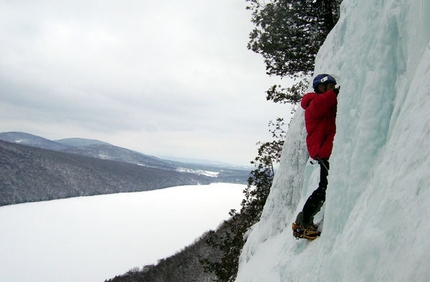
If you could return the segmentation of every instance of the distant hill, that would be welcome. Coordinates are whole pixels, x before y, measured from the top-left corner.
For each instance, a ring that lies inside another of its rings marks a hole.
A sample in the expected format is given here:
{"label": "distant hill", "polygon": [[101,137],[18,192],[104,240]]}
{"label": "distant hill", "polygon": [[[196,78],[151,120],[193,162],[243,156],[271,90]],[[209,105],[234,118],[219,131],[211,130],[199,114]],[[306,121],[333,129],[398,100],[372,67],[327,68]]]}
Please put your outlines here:
{"label": "distant hill", "polygon": [[31,134],[20,132],[4,132],[0,134],[0,140],[40,148],[92,157],[102,159],[120,161],[145,166],[167,169],[175,169],[176,167],[169,163],[162,161],[158,158],[146,155],[130,150],[115,146],[105,142],[97,140],[80,138],[70,138],[58,140],[50,140]]}
{"label": "distant hill", "polygon": [[72,154],[21,145],[8,142],[0,141],[0,206],[28,202],[40,201],[72,197],[127,192],[145,191],[175,186],[197,184],[208,184],[216,181],[212,178],[207,176],[162,169],[152,168],[116,161],[104,160]]}
{"label": "distant hill", "polygon": [[230,177],[234,175],[238,176],[238,180],[232,182],[237,183],[245,183],[249,175],[250,168],[243,168],[221,164],[217,162],[205,161],[193,161],[190,159],[182,161],[163,159],[116,146],[109,144],[109,143],[97,140],[80,138],[69,138],[58,140],[50,140],[31,134],[20,132],[4,132],[0,134],[0,140],[40,148],[41,148],[92,157],[107,160],[113,160],[130,163],[138,165],[171,170],[186,171],[196,170],[196,173],[201,173],[204,169],[215,173],[218,175],[227,173]]}
{"label": "distant hill", "polygon": [[53,140],[57,143],[63,144],[72,147],[78,147],[92,145],[108,145],[110,144],[102,141],[92,139],[76,138],[65,138],[67,139]]}
{"label": "distant hill", "polygon": [[72,147],[62,151],[64,152],[81,155],[96,158],[108,160],[112,160],[130,163],[143,166],[166,169],[175,170],[177,167],[168,162],[159,159],[155,157],[149,156],[127,149],[111,145],[107,143],[101,143],[97,144],[93,144],[85,145],[86,146]]}
{"label": "distant hill", "polygon": [[210,165],[181,163],[162,159],[146,155],[127,149],[111,145],[103,141],[75,138],[53,141],[37,136],[20,132],[6,132],[0,134],[0,144],[0,206],[28,202],[83,196],[124,192],[144,191],[182,185],[207,184],[216,182],[239,183],[246,184],[249,176],[249,170]]}
{"label": "distant hill", "polygon": [[53,141],[34,135],[28,133],[20,132],[4,132],[0,134],[0,140],[34,147],[41,148],[58,151],[66,150],[70,148],[71,146]]}

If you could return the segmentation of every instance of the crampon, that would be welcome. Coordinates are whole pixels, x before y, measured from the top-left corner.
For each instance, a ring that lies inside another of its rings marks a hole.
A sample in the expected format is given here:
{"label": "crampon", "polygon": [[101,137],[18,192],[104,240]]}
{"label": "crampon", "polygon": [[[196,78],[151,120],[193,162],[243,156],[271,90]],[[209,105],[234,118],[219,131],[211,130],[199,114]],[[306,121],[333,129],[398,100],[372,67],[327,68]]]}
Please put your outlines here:
{"label": "crampon", "polygon": [[312,227],[308,228],[298,225],[296,225],[293,221],[292,225],[293,235],[296,239],[304,239],[313,240],[320,236],[321,232]]}

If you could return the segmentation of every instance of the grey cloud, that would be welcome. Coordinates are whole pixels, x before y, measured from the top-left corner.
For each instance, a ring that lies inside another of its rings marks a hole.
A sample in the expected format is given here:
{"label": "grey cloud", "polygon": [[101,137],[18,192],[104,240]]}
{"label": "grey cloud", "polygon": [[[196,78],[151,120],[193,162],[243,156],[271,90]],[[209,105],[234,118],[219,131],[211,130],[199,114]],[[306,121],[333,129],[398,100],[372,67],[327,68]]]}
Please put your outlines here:
{"label": "grey cloud", "polygon": [[262,58],[247,50],[246,45],[251,28],[249,12],[242,1],[220,0],[152,1],[17,1],[0,4],[0,52],[2,56],[0,63],[0,91],[2,95],[0,114],[0,131],[19,130],[54,138],[79,137],[100,139],[151,154],[203,156],[237,163],[247,161],[255,154],[255,142],[268,138],[267,121],[289,113],[289,109],[270,104],[265,101],[264,92],[271,84],[270,79],[266,77]]}

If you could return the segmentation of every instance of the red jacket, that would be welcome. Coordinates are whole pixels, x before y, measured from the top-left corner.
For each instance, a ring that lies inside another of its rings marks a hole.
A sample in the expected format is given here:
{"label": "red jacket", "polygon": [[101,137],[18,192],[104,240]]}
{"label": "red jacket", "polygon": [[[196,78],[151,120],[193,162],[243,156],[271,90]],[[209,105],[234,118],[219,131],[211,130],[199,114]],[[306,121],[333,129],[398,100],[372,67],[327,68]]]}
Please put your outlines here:
{"label": "red jacket", "polygon": [[310,157],[314,159],[328,159],[331,154],[333,146],[333,142],[336,131],[336,125],[335,121],[337,108],[337,95],[333,90],[329,90],[322,94],[310,93],[303,96],[301,103],[302,108],[305,110],[305,119],[306,129],[308,134],[306,140]]}

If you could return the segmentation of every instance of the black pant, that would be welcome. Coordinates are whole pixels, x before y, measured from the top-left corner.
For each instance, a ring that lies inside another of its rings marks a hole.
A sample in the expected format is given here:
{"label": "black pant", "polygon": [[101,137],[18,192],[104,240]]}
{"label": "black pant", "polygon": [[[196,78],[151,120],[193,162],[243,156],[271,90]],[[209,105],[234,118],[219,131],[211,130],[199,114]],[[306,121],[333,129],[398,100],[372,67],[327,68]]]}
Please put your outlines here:
{"label": "black pant", "polygon": [[320,210],[325,201],[327,185],[328,185],[328,181],[327,177],[328,177],[329,164],[328,159],[324,160],[317,160],[320,165],[320,180],[318,188],[311,195],[306,202],[303,208],[302,214],[303,218],[303,224],[309,224],[313,223],[313,218]]}

